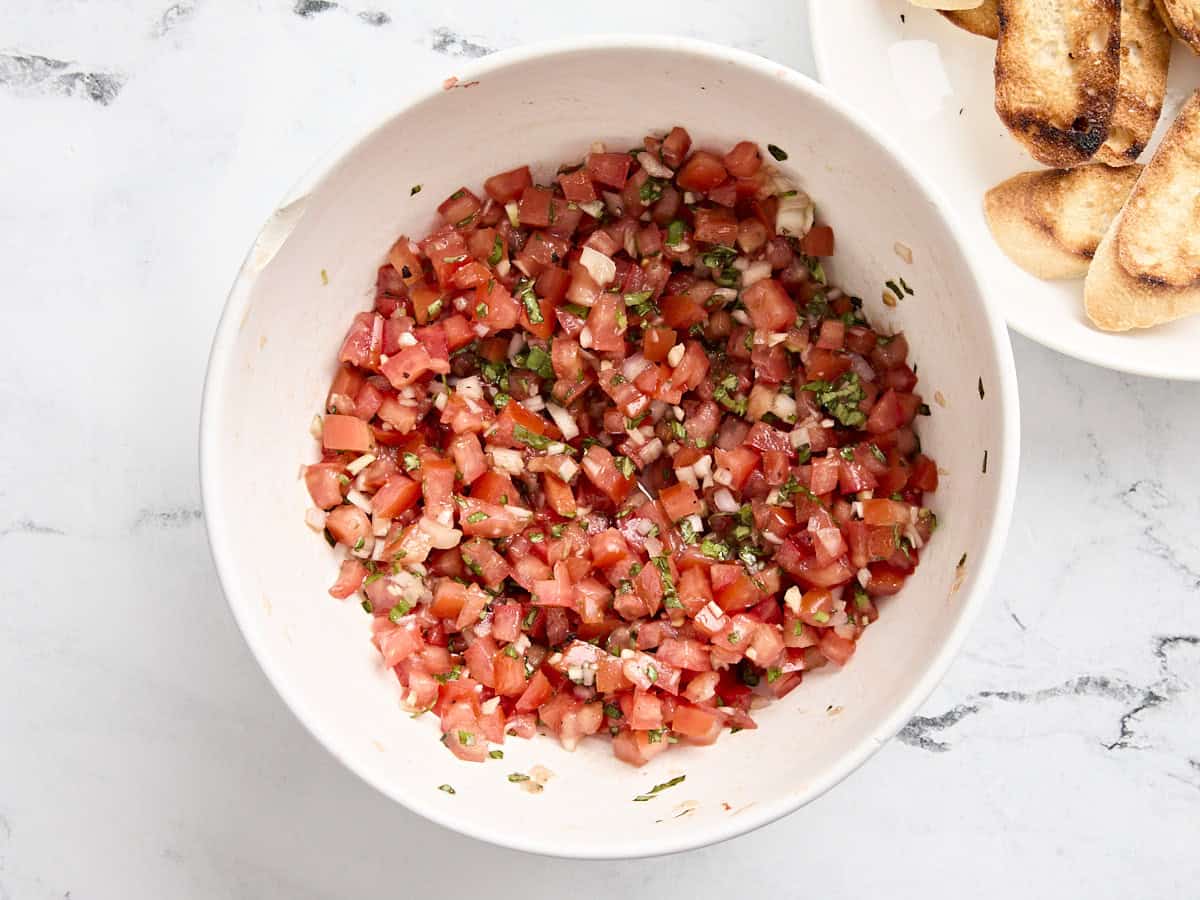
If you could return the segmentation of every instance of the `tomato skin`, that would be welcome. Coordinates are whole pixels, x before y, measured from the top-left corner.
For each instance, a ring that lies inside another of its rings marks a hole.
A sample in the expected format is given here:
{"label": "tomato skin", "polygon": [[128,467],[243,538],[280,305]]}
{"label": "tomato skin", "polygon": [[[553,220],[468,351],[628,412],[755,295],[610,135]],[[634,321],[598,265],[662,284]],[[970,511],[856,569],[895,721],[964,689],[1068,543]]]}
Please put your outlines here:
{"label": "tomato skin", "polygon": [[592,348],[602,352],[619,352],[624,350],[625,343],[623,335],[626,329],[624,314],[624,302],[620,296],[605,292],[593,306],[587,320],[587,326],[592,335]]}
{"label": "tomato skin", "polygon": [[625,184],[632,159],[627,153],[590,153],[587,158],[586,169],[589,177],[594,181],[606,186],[620,190]]}
{"label": "tomato skin", "polygon": [[562,188],[566,200],[577,203],[594,201],[598,199],[598,195],[586,168],[582,167],[574,172],[558,175],[558,181]]}
{"label": "tomato skin", "polygon": [[606,494],[614,504],[619,504],[628,496],[634,485],[633,477],[625,475],[617,469],[613,456],[608,450],[598,445],[591,445],[583,457],[582,466],[583,472],[594,485]]}
{"label": "tomato skin", "polygon": [[482,206],[480,199],[475,194],[465,187],[460,187],[438,206],[438,212],[448,224],[457,227],[465,227],[471,223]]}
{"label": "tomato skin", "polygon": [[518,199],[526,188],[532,185],[532,176],[528,166],[522,166],[510,171],[499,173],[488,178],[484,184],[484,189],[488,196],[498,203],[505,204]]}
{"label": "tomato skin", "polygon": [[676,295],[663,298],[660,304],[663,317],[667,325],[673,329],[685,330],[696,324],[704,322],[708,315],[702,304],[685,295]]}
{"label": "tomato skin", "polygon": [[344,599],[350,596],[358,590],[367,574],[366,566],[362,561],[351,557],[343,560],[337,581],[329,588],[329,594],[336,599]]}
{"label": "tomato skin", "polygon": [[696,151],[687,161],[677,174],[676,182],[679,187],[685,190],[703,193],[715,188],[726,180],[727,172],[720,158],[706,151]]}
{"label": "tomato skin", "polygon": [[691,515],[700,513],[701,509],[700,498],[690,486],[681,482],[659,491],[659,499],[671,521],[677,521]]}
{"label": "tomato skin", "polygon": [[832,256],[834,252],[834,233],[832,228],[822,225],[814,225],[800,242],[801,252],[808,256],[819,257],[825,257]]}
{"label": "tomato skin", "polygon": [[705,243],[731,245],[736,241],[738,234],[738,222],[732,211],[725,209],[717,210],[698,210],[695,215],[694,226],[694,239]]}
{"label": "tomato skin", "polygon": [[390,476],[385,483],[372,497],[371,502],[374,513],[382,517],[392,518],[415,506],[421,495],[421,483],[397,473]]}
{"label": "tomato skin", "polygon": [[373,437],[369,426],[359,418],[353,416],[329,414],[324,417],[322,432],[322,443],[326,450],[344,450],[365,453],[373,447]]}
{"label": "tomato skin", "polygon": [[337,463],[322,463],[305,467],[304,475],[306,486],[314,503],[318,508],[328,510],[342,503],[343,498],[342,491],[343,466]]}
{"label": "tomato skin", "polygon": [[741,178],[748,178],[758,172],[762,163],[762,158],[757,144],[749,141],[741,141],[732,147],[724,156],[723,162],[729,174]]}
{"label": "tomato skin", "polygon": [[780,283],[773,279],[763,279],[745,290],[743,294],[743,301],[756,329],[769,332],[785,331],[796,320],[796,306]]}

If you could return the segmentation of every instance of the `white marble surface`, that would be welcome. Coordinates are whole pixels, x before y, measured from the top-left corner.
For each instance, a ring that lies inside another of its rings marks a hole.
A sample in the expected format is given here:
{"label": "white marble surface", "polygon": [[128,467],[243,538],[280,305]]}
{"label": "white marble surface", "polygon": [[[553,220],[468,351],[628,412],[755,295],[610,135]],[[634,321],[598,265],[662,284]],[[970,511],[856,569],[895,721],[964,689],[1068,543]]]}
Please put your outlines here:
{"label": "white marble surface", "polygon": [[682,26],[670,5],[613,0],[593,12],[578,4],[534,2],[520,19],[502,3],[347,0],[304,16],[287,0],[46,0],[0,5],[0,259],[4,354],[0,360],[0,564],[5,572],[0,630],[0,898],[419,897],[722,896],[728,893],[848,897],[1196,896],[1200,885],[1200,553],[1196,450],[1200,439],[1200,387],[1138,380],[1079,364],[1015,337],[1023,407],[1024,459],[1014,527],[991,605],[946,681],[906,731],[849,781],[798,814],[731,843],[672,858],[619,865],[542,860],[480,845],[418,820],[360,783],[317,746],[276,697],[250,657],[222,601],[203,535],[196,472],[196,419],[205,358],[226,289],[257,227],[295,176],[357,118],[413,84],[452,74],[462,57],[555,35],[614,30],[674,31],[731,43],[811,72],[802,5],[792,0],[688,3]]}

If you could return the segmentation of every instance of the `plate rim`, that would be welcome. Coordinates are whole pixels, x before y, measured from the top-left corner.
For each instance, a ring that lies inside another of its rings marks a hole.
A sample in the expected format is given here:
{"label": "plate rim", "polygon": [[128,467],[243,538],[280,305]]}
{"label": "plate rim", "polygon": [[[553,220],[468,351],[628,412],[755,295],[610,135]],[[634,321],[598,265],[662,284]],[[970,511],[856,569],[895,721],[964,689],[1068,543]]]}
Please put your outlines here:
{"label": "plate rim", "polygon": [[[1079,348],[1055,339],[1053,334],[1036,333],[1012,320],[1002,302],[997,302],[1008,328],[1035,343],[1059,354],[1111,371],[1152,379],[1190,383],[1200,383],[1200,365],[1193,371],[1176,371],[1128,361],[1115,361],[1087,348]],[[824,4],[821,0],[808,0],[808,31],[817,77],[822,85],[844,102],[857,108],[862,115],[870,115],[869,111],[858,107],[851,99],[844,96],[838,87],[828,81],[828,41],[818,39],[818,34],[827,35]],[[968,246],[966,252],[983,268],[983,263],[977,251]]]}

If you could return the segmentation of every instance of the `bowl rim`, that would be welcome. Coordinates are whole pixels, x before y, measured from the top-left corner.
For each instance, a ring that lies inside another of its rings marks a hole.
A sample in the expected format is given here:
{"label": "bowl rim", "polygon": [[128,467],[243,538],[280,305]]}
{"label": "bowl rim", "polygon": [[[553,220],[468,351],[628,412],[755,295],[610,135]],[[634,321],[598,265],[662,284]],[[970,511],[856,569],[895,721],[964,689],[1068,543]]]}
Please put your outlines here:
{"label": "bowl rim", "polygon": [[[748,52],[702,40],[662,35],[607,34],[539,42],[499,52],[461,67],[459,81],[473,80],[514,65],[586,51],[625,50],[691,55],[714,63],[731,64],[783,82],[828,107],[903,168],[947,226],[984,313],[1002,382],[996,386],[1003,431],[997,460],[998,493],[983,552],[974,564],[974,583],[960,595],[963,610],[956,625],[928,661],[925,672],[902,701],[832,767],[804,787],[692,832],[634,843],[619,836],[599,844],[572,843],[561,845],[535,840],[454,811],[439,803],[395,790],[337,749],[335,737],[320,725],[307,700],[291,685],[251,626],[248,611],[252,605],[235,577],[234,552],[224,523],[226,510],[220,498],[216,465],[221,440],[214,428],[241,322],[259,273],[253,264],[256,242],[272,226],[268,219],[244,259],[227,298],[212,343],[204,382],[199,427],[199,473],[206,534],[222,590],[238,628],[270,684],[294,715],[330,754],[367,784],[410,811],[449,830],[505,848],[546,856],[597,860],[653,857],[699,848],[750,832],[809,804],[846,778],[885,745],[907,722],[943,678],[962,645],[989,592],[1005,544],[1015,499],[1020,439],[1019,399],[1011,345],[1003,317],[987,296],[971,254],[960,238],[955,210],[904,153],[878,139],[868,120],[815,80],[787,66]],[[351,151],[372,139],[396,117],[445,91],[441,83],[407,93],[389,103],[386,112],[376,114],[367,128],[353,130],[309,169],[277,205],[276,211],[320,186]]]}

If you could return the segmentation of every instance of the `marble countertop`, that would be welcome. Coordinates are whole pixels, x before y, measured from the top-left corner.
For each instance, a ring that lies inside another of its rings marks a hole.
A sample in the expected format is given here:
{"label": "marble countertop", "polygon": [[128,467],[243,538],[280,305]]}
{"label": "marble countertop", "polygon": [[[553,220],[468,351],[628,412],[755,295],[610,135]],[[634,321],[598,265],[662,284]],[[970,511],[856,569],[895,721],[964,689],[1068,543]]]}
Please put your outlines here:
{"label": "marble countertop", "polygon": [[612,0],[594,14],[579,5],[530,1],[520,18],[507,5],[460,0],[424,5],[390,0],[59,0],[0,4],[0,239],[5,339],[0,371],[0,560],[5,576],[0,634],[0,898],[92,898],[576,896],[585,877],[610,896],[715,897],[750,886],[754,893],[845,897],[1195,896],[1200,875],[1200,512],[1196,457],[1200,436],[1200,386],[1135,379],[1071,361],[1014,335],[1023,410],[1023,464],[1012,534],[989,607],[944,683],[900,736],[840,787],[795,815],[727,844],[661,860],[616,865],[537,859],[479,844],[419,820],[357,781],[310,738],[260,675],[222,600],[203,534],[195,449],[201,383],[212,330],[244,250],[286,186],[352,123],[412,84],[451,76],[465,58],[547,37],[620,29],[680,33],[736,45],[812,73],[802,2],[769,0],[743,5],[693,0],[681,24],[675,6]]}

